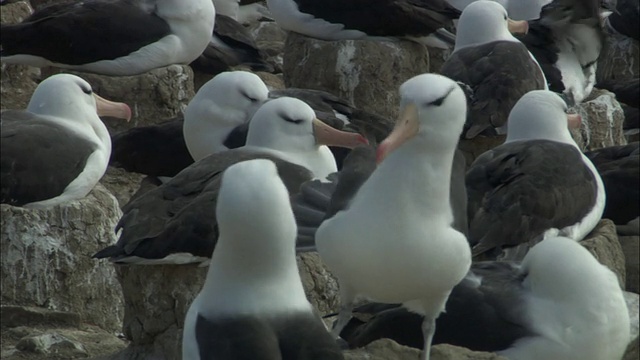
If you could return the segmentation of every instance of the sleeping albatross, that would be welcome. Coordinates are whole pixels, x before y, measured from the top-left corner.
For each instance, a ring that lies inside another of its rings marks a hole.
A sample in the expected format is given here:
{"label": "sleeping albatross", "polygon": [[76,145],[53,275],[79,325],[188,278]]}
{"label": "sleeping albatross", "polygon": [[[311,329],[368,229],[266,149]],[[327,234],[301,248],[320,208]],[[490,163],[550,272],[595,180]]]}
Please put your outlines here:
{"label": "sleeping albatross", "polygon": [[295,248],[296,226],[289,202],[288,190],[280,179],[276,165],[267,159],[256,159],[232,165],[223,173],[216,208],[216,219],[219,229],[219,237],[203,288],[189,308],[185,321],[182,348],[182,359],[187,360],[213,359],[222,360],[248,359],[317,360],[343,360],[341,350],[326,329],[306,297],[296,263]]}
{"label": "sleeping albatross", "polygon": [[0,33],[2,48],[0,60],[5,63],[29,65],[39,67],[52,66],[107,75],[135,75],[160,67],[176,64],[188,64],[201,54],[211,39],[214,25],[215,11],[211,0],[114,0],[88,0],[72,3],[55,3],[35,12],[20,24],[2,25]]}
{"label": "sleeping albatross", "polygon": [[405,38],[438,48],[448,48],[454,42],[454,36],[443,28],[452,24],[452,20],[459,17],[460,11],[450,5],[444,0],[327,0],[323,1],[309,0],[266,0],[274,20],[284,29],[323,40],[350,40],[372,38]]}
{"label": "sleeping albatross", "polygon": [[593,229],[600,219],[605,205],[605,193],[603,183],[594,165],[580,150],[572,138],[568,127],[580,126],[580,116],[576,114],[566,115],[567,105],[556,93],[543,90],[529,92],[523,96],[514,107],[509,116],[509,127],[505,143],[480,155],[467,172],[466,180],[468,197],[469,239],[475,257],[486,252],[490,258],[503,257],[519,261],[531,245],[549,236],[566,236],[578,242]]}
{"label": "sleeping albatross", "polygon": [[435,320],[444,309],[445,302],[452,288],[463,279],[471,263],[470,249],[464,235],[452,228],[453,217],[449,199],[451,170],[455,150],[465,119],[465,94],[454,81],[437,74],[423,74],[406,81],[400,88],[400,116],[392,133],[379,146],[377,151],[378,167],[361,187],[346,209],[323,222],[316,233],[316,246],[323,260],[338,279],[340,288],[341,310],[333,334],[337,335],[350,318],[354,297],[361,295],[385,303],[403,303],[407,308],[426,316],[422,326],[425,345],[422,359],[429,359],[431,342],[435,329]]}
{"label": "sleeping albatross", "polygon": [[443,65],[440,73],[462,83],[469,94],[467,121],[463,135],[469,140],[480,134],[493,135],[503,133],[509,112],[521,96],[531,90],[546,89],[546,81],[543,73],[536,61],[523,44],[513,37],[510,32],[527,32],[527,23],[523,21],[514,21],[508,18],[506,11],[499,3],[487,0],[480,0],[474,2],[465,8],[458,23],[455,48],[451,56]]}
{"label": "sleeping albatross", "polygon": [[174,176],[192,163],[214,153],[245,146],[249,121],[259,106],[269,99],[286,96],[300,98],[316,111],[316,117],[336,128],[342,128],[346,124],[373,139],[385,136],[390,130],[389,121],[381,117],[356,108],[344,100],[323,91],[291,88],[269,92],[266,86],[257,75],[242,71],[234,71],[219,74],[202,86],[185,111],[184,119],[178,118],[161,124],[131,129],[113,136],[113,150],[110,164],[131,171],[153,176]]}
{"label": "sleeping albatross", "polygon": [[110,136],[105,126],[98,116],[110,116],[130,120],[131,112],[127,104],[111,102],[100,97],[92,91],[90,84],[77,76],[66,74],[60,74],[49,77],[40,83],[33,94],[26,110],[7,110],[1,112],[1,203],[34,208],[44,208],[85,197],[100,179],[106,170],[111,148]]}
{"label": "sleeping albatross", "polygon": [[[438,318],[434,344],[445,343],[480,351],[496,352],[513,360],[621,360],[630,339],[630,321],[627,306],[616,275],[579,244],[570,239],[562,237],[549,237],[533,247],[521,262],[475,262],[463,281],[454,288],[446,304],[447,311]],[[362,312],[375,314],[366,324],[354,319],[342,334],[352,347],[360,347],[380,338],[390,338],[409,346],[421,348],[420,323],[422,318],[399,307],[385,306],[381,304],[370,304],[362,306]]]}
{"label": "sleeping albatross", "polygon": [[268,102],[257,111],[250,123],[246,146],[208,156],[185,169],[167,182],[131,201],[123,207],[123,215],[117,226],[117,230],[122,229],[119,240],[116,244],[96,253],[95,258],[109,257],[114,262],[132,262],[142,264],[202,262],[210,258],[217,239],[217,228],[214,211],[220,184],[220,174],[233,163],[259,158],[266,158],[275,162],[281,177],[291,194],[297,193],[301,184],[312,178],[323,178],[337,170],[335,160],[326,145],[352,147],[367,142],[361,135],[336,130],[316,119],[313,110],[303,102],[297,99],[285,97]]}

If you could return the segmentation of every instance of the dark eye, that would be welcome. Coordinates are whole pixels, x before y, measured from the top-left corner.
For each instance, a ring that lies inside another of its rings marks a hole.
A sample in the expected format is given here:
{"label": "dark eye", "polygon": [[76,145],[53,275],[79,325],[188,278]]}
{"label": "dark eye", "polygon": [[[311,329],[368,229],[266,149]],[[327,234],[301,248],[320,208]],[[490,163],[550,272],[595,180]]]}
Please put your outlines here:
{"label": "dark eye", "polygon": [[299,124],[303,122],[303,120],[301,119],[293,119],[285,117],[283,119],[288,122],[296,124]]}
{"label": "dark eye", "polygon": [[254,103],[259,101],[258,100],[258,99],[253,98],[249,97],[248,98],[249,100]]}
{"label": "dark eye", "polygon": [[505,13],[504,18],[504,20],[507,21],[508,19],[508,17]]}
{"label": "dark eye", "polygon": [[441,106],[445,99],[448,94],[444,96],[439,98],[434,101],[426,103],[425,102],[425,106]]}
{"label": "dark eye", "polygon": [[88,87],[81,86],[82,91],[86,94],[91,95],[92,93],[92,89],[90,88],[86,88]]}

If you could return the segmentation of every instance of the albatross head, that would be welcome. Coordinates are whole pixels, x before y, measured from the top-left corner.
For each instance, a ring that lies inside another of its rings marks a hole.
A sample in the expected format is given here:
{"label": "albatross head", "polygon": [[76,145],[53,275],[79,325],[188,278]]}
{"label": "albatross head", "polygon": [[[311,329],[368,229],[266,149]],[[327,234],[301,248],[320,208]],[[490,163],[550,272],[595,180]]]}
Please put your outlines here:
{"label": "albatross head", "polygon": [[107,116],[119,118],[129,121],[131,117],[131,111],[127,104],[109,101],[103,98],[94,93],[90,84],[83,79],[77,76],[69,74],[57,74],[46,79],[39,84],[31,98],[26,110],[35,114],[57,117],[74,121],[85,122],[94,118],[90,115]]}
{"label": "albatross head", "polygon": [[391,134],[378,146],[377,155],[377,162],[381,161],[390,153],[405,143],[413,139],[419,139],[427,146],[436,151],[440,149],[447,150],[456,145],[465,121],[466,111],[466,99],[463,91],[456,82],[444,76],[436,74],[423,74],[414,77],[404,83],[400,88],[400,115]]}
{"label": "albatross head", "polygon": [[525,21],[516,21],[509,18],[506,9],[500,4],[496,2],[488,0],[479,0],[470,4],[463,10],[458,23],[454,52],[465,47],[484,44],[496,41],[508,41],[517,42],[519,41],[510,34],[514,33],[528,33],[528,23]]}
{"label": "albatross head", "polygon": [[251,121],[247,137],[247,145],[259,146],[286,152],[303,152],[316,151],[323,145],[351,148],[367,142],[362,135],[338,130],[331,127],[316,118],[314,110],[308,105],[302,101],[294,98],[282,97],[268,102],[259,109]]}
{"label": "albatross head", "polygon": [[521,140],[544,139],[556,141],[571,144],[577,147],[568,128],[579,128],[582,120],[579,114],[567,114],[568,107],[565,101],[557,94],[553,92],[545,90],[531,91],[520,98],[511,111],[508,120],[508,126],[506,142]]}

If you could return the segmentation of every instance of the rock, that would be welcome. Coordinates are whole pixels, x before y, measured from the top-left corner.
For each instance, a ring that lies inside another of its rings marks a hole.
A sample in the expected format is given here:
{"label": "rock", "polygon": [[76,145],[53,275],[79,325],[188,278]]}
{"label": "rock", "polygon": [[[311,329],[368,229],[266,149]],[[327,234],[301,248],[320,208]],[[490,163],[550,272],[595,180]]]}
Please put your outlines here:
{"label": "rock", "polygon": [[639,279],[640,273],[640,251],[639,247],[640,241],[640,236],[620,236],[619,239],[625,258],[626,272],[626,283],[625,290],[631,292],[638,294],[640,291]]}
{"label": "rock", "polygon": [[206,277],[208,267],[199,267],[195,265],[154,265],[150,266],[132,265],[115,265],[117,276],[121,284],[125,302],[123,332],[127,339],[131,341],[131,346],[123,352],[128,355],[122,358],[133,358],[133,354],[146,354],[146,356],[162,356],[166,359],[181,359],[181,338],[185,315],[190,305],[199,292]]}
{"label": "rock", "polygon": [[87,352],[81,344],[57,333],[48,333],[40,335],[23,337],[16,345],[16,349],[27,352],[32,352],[42,354],[57,354],[64,352],[72,356],[83,355],[87,356]]}
{"label": "rock", "polygon": [[310,252],[297,255],[297,262],[305,292],[309,300],[320,313],[322,315],[338,312],[340,304],[337,281],[329,271],[322,261],[318,253],[314,252]]}
{"label": "rock", "polygon": [[[40,69],[34,67],[2,63],[0,66],[0,96],[2,99],[1,105],[2,109],[22,109],[26,107],[34,91],[41,76]],[[2,5],[2,11],[0,11],[0,22],[3,24],[11,24],[18,23],[31,14],[32,10],[31,7],[27,1],[20,1],[10,4]]]}
{"label": "rock", "polygon": [[112,267],[104,261],[97,261],[91,258],[95,252],[115,242],[114,228],[121,214],[117,200],[99,183],[85,198],[44,210],[25,209],[2,204],[0,208],[2,214],[1,221],[0,250],[3,255],[0,262],[0,278],[2,282],[1,305],[35,306],[53,310],[77,313],[83,321],[94,324],[111,331],[118,331],[122,324],[122,295]]}
{"label": "rock", "polygon": [[120,208],[127,204],[132,196],[136,193],[140,186],[140,184],[145,175],[132,172],[127,172],[126,170],[109,166],[105,174],[99,182],[112,193],[118,201]]}
{"label": "rock", "polygon": [[[364,348],[349,350],[344,353],[346,360],[386,360],[390,359],[399,360],[418,360],[420,357],[421,350],[401,345],[389,339],[381,339],[371,343]],[[442,344],[431,347],[431,360],[507,360],[503,357],[499,356],[494,353],[478,352],[464,348],[446,344]]]}
{"label": "rock", "polygon": [[41,324],[76,327],[80,326],[81,321],[80,317],[77,313],[60,311],[49,310],[37,307],[2,305],[0,308],[1,323],[3,328],[4,327],[32,326]]}
{"label": "rock", "polygon": [[598,60],[598,66],[596,74],[597,81],[601,81],[613,79],[630,79],[640,76],[640,54],[639,43],[635,40],[620,34],[605,27],[606,34],[605,41]]}
{"label": "rock", "polygon": [[611,220],[606,219],[602,219],[592,231],[580,243],[591,252],[598,261],[613,271],[617,276],[621,287],[624,289],[625,283],[625,258],[622,248],[618,239],[615,226]]}
{"label": "rock", "polygon": [[256,72],[256,73],[266,85],[269,91],[276,90],[280,90],[285,89],[285,85],[284,80],[282,74],[273,74],[265,72]]}
{"label": "rock", "polygon": [[182,65],[172,65],[156,69],[140,75],[117,77],[84,73],[73,71],[65,71],[81,77],[90,83],[94,91],[101,96],[113,101],[126,102],[132,109],[132,118],[129,123],[114,119],[107,118],[103,119],[111,134],[135,127],[150,125],[160,123],[176,116],[184,110],[195,93],[194,89],[193,72],[190,67]]}
{"label": "rock", "polygon": [[583,151],[592,150],[615,145],[623,145],[627,143],[623,129],[624,117],[624,113],[614,94],[606,90],[594,89],[584,102],[577,106],[577,110],[582,118],[582,124],[580,130],[572,130],[572,134],[577,144]]}
{"label": "rock", "polygon": [[629,312],[631,330],[630,331],[631,336],[630,337],[631,341],[623,358],[623,360],[637,360],[640,356],[640,339],[639,335],[640,319],[639,313],[640,299],[639,295],[635,293],[625,292],[625,298]]}
{"label": "rock", "polygon": [[282,72],[283,66],[283,52],[285,41],[288,33],[282,29],[276,22],[257,22],[249,26],[249,31],[255,40],[258,47],[265,52],[269,64],[273,65],[276,73]]}
{"label": "rock", "polygon": [[284,50],[284,77],[286,86],[324,90],[350,101],[358,108],[389,118],[396,118],[398,111],[399,100],[398,89],[403,82],[416,75],[429,71],[429,54],[425,46],[409,41],[384,41],[362,40],[326,41],[309,38],[295,33],[289,33]]}

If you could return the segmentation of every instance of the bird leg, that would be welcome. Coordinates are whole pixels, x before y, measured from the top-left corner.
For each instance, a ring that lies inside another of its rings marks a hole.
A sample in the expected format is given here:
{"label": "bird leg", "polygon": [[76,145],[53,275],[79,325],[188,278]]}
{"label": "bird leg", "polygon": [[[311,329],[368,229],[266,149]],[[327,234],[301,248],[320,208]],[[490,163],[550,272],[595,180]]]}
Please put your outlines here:
{"label": "bird leg", "polygon": [[432,340],[434,335],[436,326],[435,319],[425,316],[422,325],[422,329],[424,340],[424,346],[421,358],[421,360],[430,360],[430,352]]}

